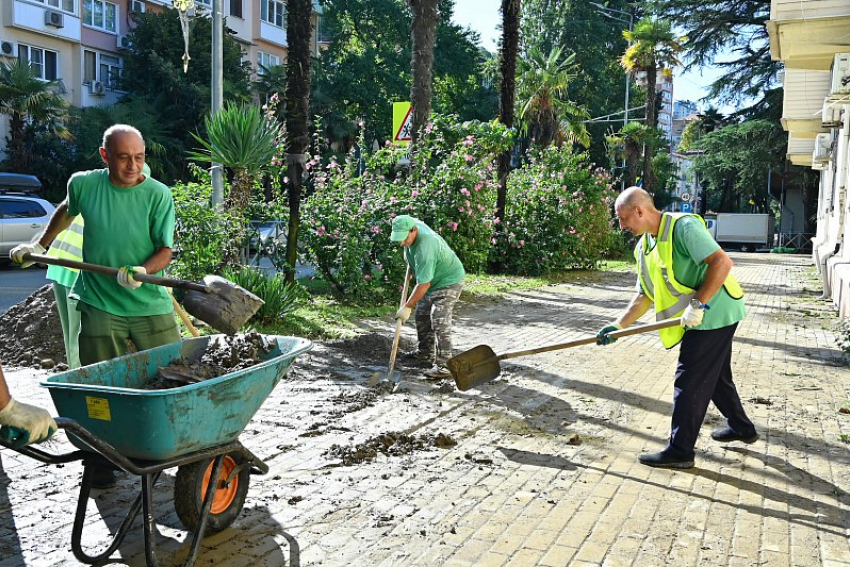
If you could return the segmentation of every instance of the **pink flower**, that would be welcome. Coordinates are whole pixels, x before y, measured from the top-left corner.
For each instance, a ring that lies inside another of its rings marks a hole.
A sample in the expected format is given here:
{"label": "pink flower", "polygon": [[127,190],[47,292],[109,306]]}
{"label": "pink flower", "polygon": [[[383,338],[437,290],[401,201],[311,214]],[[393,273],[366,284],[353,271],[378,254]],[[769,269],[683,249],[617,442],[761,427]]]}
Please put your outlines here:
{"label": "pink flower", "polygon": [[372,278],[371,275],[367,274],[365,275],[364,276],[364,280],[367,282],[371,281]]}
{"label": "pink flower", "polygon": [[466,154],[465,159],[468,162],[470,162],[474,160],[474,157],[471,155]]}
{"label": "pink flower", "polygon": [[453,230],[453,231],[457,231],[458,223],[456,222],[452,222],[450,223],[449,223]]}
{"label": "pink flower", "polygon": [[462,195],[469,196],[471,195],[468,189],[464,188],[463,187],[460,191]]}
{"label": "pink flower", "polygon": [[419,193],[417,190],[413,190],[411,194],[411,196],[415,198],[416,197],[420,194]]}

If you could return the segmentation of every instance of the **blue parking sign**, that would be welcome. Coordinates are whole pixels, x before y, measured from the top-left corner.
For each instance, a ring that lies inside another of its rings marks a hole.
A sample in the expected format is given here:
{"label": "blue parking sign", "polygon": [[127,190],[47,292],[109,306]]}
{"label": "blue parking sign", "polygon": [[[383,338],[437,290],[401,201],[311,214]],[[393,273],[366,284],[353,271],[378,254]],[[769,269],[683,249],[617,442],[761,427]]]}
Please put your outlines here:
{"label": "blue parking sign", "polygon": [[681,204],[681,212],[689,213],[692,212],[692,208],[691,203],[686,202]]}

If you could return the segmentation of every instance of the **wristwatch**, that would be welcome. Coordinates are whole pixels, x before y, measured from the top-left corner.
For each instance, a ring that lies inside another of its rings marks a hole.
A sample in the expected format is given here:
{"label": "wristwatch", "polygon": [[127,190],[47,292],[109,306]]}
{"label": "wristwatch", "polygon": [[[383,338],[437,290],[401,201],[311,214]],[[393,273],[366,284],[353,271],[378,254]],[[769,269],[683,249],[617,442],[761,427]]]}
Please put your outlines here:
{"label": "wristwatch", "polygon": [[690,306],[695,309],[700,309],[707,310],[711,308],[708,304],[704,304],[696,298],[692,298],[690,301]]}

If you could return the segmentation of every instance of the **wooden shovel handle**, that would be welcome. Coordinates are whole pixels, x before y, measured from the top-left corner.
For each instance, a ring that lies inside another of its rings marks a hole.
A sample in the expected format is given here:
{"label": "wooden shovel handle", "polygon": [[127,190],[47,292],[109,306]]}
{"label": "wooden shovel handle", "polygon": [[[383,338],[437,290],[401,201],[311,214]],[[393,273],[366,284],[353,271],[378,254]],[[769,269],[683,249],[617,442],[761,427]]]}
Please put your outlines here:
{"label": "wooden shovel handle", "polygon": [[[398,318],[391,353],[388,370],[388,377],[391,378],[393,372],[396,359],[397,351],[400,339],[402,323],[401,319]],[[410,267],[408,264],[406,271],[401,298],[399,309],[404,306],[408,299],[407,294],[410,275]]]}
{"label": "wooden shovel handle", "polygon": [[[523,356],[564,349],[595,343],[598,339],[594,336],[588,338],[532,349],[520,351],[515,351],[502,354],[490,360],[501,360]],[[673,318],[650,324],[642,325],[612,332],[607,335],[613,338],[618,338],[663,329],[680,325],[681,318]]]}
{"label": "wooden shovel handle", "polygon": [[[94,264],[62,258],[55,258],[37,254],[25,254],[24,260],[51,265],[55,265],[97,273],[110,276],[116,276],[119,270],[118,268]],[[138,281],[155,285],[167,287],[174,287],[208,293],[212,291],[206,286],[198,283],[182,280],[146,274],[134,274],[133,278]]]}

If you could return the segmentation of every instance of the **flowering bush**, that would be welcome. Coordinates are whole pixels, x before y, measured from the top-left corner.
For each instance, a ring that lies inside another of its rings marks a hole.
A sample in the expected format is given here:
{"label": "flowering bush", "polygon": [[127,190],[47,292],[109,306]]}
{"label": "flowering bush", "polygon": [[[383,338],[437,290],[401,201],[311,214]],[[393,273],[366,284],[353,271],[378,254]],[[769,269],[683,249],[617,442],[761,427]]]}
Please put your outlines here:
{"label": "flowering bush", "polygon": [[314,190],[302,209],[302,238],[307,258],[340,294],[381,298],[396,296],[403,278],[404,263],[400,248],[389,240],[391,221],[398,214],[408,214],[420,219],[444,237],[469,272],[484,269],[489,255],[495,192],[495,155],[511,145],[512,133],[499,124],[478,122],[460,123],[451,117],[436,117],[427,129],[415,158],[415,164],[407,174],[394,172],[393,166],[403,154],[403,150],[387,147],[365,158],[366,170],[359,176],[357,170],[361,164],[351,153],[342,165],[332,158],[327,165],[319,168],[317,156],[307,164],[312,170]]}
{"label": "flowering bush", "polygon": [[512,273],[539,274],[561,269],[593,267],[612,243],[611,208],[615,195],[611,188],[611,176],[600,168],[593,168],[588,162],[586,154],[576,154],[570,144],[530,150],[527,165],[510,173],[508,180],[507,209],[504,230],[493,237],[494,253],[505,270]]}

